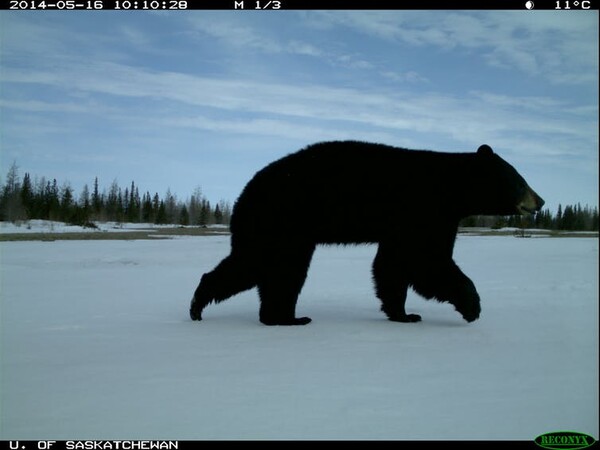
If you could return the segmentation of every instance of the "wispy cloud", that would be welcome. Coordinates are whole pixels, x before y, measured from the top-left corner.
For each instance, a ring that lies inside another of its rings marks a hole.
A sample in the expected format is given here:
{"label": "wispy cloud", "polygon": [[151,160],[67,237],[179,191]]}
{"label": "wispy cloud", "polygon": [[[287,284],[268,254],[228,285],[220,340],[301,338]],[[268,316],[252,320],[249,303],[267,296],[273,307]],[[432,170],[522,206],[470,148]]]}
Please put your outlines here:
{"label": "wispy cloud", "polygon": [[328,123],[320,122],[300,123],[296,120],[257,118],[249,119],[224,118],[218,119],[205,116],[183,116],[179,117],[171,117],[165,120],[156,121],[156,125],[197,129],[217,133],[222,132],[234,135],[271,136],[302,141],[309,135],[315,141],[350,139],[381,141],[393,139],[392,133],[383,131],[363,130],[357,129],[350,132],[342,127],[337,128]]}
{"label": "wispy cloud", "polygon": [[0,108],[4,108],[8,110],[14,110],[38,113],[45,112],[74,113],[86,113],[91,110],[87,107],[79,103],[68,103],[46,102],[34,100],[12,101],[4,100],[0,99]]}
{"label": "wispy cloud", "polygon": [[322,25],[328,23],[332,26],[343,26],[374,37],[422,47],[429,46],[445,49],[481,50],[488,64],[500,67],[513,68],[528,75],[544,77],[555,83],[582,83],[592,81],[598,72],[598,46],[597,15],[577,12],[568,15],[556,14],[552,11],[540,11],[527,14],[512,12],[477,13],[457,12],[438,12],[434,14],[425,14],[405,11],[349,12],[315,12]]}
{"label": "wispy cloud", "polygon": [[[247,133],[282,135],[293,130],[293,135],[308,133],[311,127],[300,127],[290,124],[299,119],[328,124],[335,127],[335,122],[353,123],[365,127],[378,127],[387,132],[405,130],[412,132],[445,134],[457,142],[472,143],[493,140],[501,143],[503,137],[518,133],[537,133],[580,140],[585,138],[594,122],[594,117],[587,119],[566,102],[544,97],[518,97],[475,91],[464,97],[432,93],[426,94],[395,90],[374,89],[368,92],[355,89],[308,85],[263,83],[255,81],[218,79],[171,72],[155,72],[119,64],[101,63],[40,72],[9,69],[4,72],[4,81],[15,83],[31,83],[90,94],[152,99],[158,111],[171,109],[162,102],[172,102],[193,107],[212,108],[233,114],[252,113],[255,118],[249,121],[228,118],[222,121],[202,117],[182,120],[180,114],[164,123]],[[4,101],[3,107],[36,110],[50,110],[52,106],[39,102],[14,103]],[[52,107],[74,112],[79,108],[68,104],[59,104]],[[561,111],[561,118],[545,113],[548,109]],[[583,111],[594,111],[592,105]]]}
{"label": "wispy cloud", "polygon": [[414,71],[399,72],[393,71],[385,70],[379,73],[384,77],[396,82],[407,83],[428,83],[429,81],[427,78]]}
{"label": "wispy cloud", "polygon": [[261,51],[276,53],[282,51],[283,47],[277,39],[272,39],[260,31],[246,24],[243,19],[235,16],[221,16],[219,20],[215,20],[209,16],[194,14],[186,17],[186,21],[191,24],[196,33],[202,33],[199,37],[201,39],[207,36],[218,39],[221,42],[233,47],[239,47],[254,48]]}
{"label": "wispy cloud", "polygon": [[185,16],[185,21],[191,25],[199,40],[208,36],[216,39],[221,43],[230,47],[269,53],[283,53],[319,57],[323,55],[322,50],[307,42],[296,38],[281,37],[274,33],[268,28],[261,28],[257,26],[239,16],[223,15],[217,20],[209,16],[201,14],[191,14]]}
{"label": "wispy cloud", "polygon": [[152,37],[146,32],[139,29],[138,27],[130,25],[123,24],[118,27],[119,31],[119,34],[131,44],[137,47],[144,47],[152,45],[153,41]]}

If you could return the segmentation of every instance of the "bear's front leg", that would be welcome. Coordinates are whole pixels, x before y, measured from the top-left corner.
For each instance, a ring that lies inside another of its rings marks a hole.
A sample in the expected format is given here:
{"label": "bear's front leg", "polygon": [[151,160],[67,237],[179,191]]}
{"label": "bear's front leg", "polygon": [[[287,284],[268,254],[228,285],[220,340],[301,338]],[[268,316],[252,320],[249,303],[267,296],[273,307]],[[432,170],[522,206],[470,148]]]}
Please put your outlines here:
{"label": "bear's front leg", "polygon": [[472,322],[478,319],[481,313],[480,298],[472,281],[465,275],[461,272],[462,277],[461,284],[459,288],[459,292],[455,299],[450,301],[454,305],[456,310],[460,313],[467,322]]}
{"label": "bear's front leg", "polygon": [[412,323],[419,322],[422,320],[421,316],[416,314],[410,314],[394,312],[388,313],[382,306],[382,310],[388,315],[388,320],[396,322],[408,323]]}
{"label": "bear's front leg", "polygon": [[315,246],[310,244],[305,247],[294,247],[280,243],[271,248],[261,256],[261,274],[257,283],[261,305],[260,303],[259,320],[266,325],[305,325],[311,322],[310,317],[296,317],[295,313],[297,300],[307,275],[310,262]]}
{"label": "bear's front leg", "polygon": [[481,311],[480,298],[473,283],[460,269],[452,259],[444,264],[437,263],[425,264],[421,266],[419,270],[412,275],[411,283],[416,292],[428,299],[434,298],[442,302],[447,302],[451,303],[467,322],[472,322],[478,319]]}
{"label": "bear's front leg", "polygon": [[373,277],[375,285],[376,294],[382,303],[381,309],[387,316],[390,321],[408,323],[412,323],[421,321],[421,316],[416,314],[406,314],[405,307],[406,297],[407,299],[408,282],[404,277],[402,266],[400,259],[394,256],[398,254],[395,246],[381,243],[379,246],[377,254],[373,263]]}
{"label": "bear's front leg", "polygon": [[260,300],[259,320],[266,325],[305,325],[311,322],[310,317],[295,317],[295,311],[298,294],[298,292],[293,292],[288,285],[289,279],[286,283],[282,283],[278,279],[260,282],[258,285]]}
{"label": "bear's front leg", "polygon": [[405,310],[405,304],[407,296],[408,284],[400,287],[397,283],[394,290],[386,290],[385,283],[380,282],[375,278],[377,296],[382,302],[381,310],[385,313],[390,321],[406,323],[421,322],[421,316],[416,314],[407,314]]}

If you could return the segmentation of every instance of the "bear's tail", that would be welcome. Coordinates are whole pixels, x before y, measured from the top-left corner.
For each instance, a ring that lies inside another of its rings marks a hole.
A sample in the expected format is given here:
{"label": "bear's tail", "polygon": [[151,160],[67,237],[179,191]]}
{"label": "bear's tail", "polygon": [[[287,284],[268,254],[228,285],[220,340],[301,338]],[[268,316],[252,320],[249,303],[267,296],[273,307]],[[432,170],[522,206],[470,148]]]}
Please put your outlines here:
{"label": "bear's tail", "polygon": [[255,273],[251,264],[245,264],[244,259],[232,253],[223,260],[214,270],[203,275],[191,301],[190,310],[190,316],[192,320],[201,320],[201,315],[204,308],[209,304],[213,302],[218,303],[238,293],[255,287],[257,283]]}

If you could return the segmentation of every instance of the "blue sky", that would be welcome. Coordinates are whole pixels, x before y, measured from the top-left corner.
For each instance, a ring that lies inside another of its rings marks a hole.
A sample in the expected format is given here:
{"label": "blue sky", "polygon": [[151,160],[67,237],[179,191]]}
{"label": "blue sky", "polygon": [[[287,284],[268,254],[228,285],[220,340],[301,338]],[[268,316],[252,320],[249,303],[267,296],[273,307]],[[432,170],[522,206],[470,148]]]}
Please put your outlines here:
{"label": "blue sky", "polygon": [[0,172],[3,180],[13,160],[23,172],[69,182],[78,193],[97,176],[106,189],[115,178],[124,189],[133,179],[141,190],[163,195],[168,188],[183,201],[198,185],[212,202],[224,199],[233,202],[249,178],[267,163],[314,142],[335,139],[357,139],[413,148],[446,151],[473,151],[484,142],[517,168],[554,211],[560,203],[598,204],[598,11],[455,11],[314,11],[58,12],[0,12]]}

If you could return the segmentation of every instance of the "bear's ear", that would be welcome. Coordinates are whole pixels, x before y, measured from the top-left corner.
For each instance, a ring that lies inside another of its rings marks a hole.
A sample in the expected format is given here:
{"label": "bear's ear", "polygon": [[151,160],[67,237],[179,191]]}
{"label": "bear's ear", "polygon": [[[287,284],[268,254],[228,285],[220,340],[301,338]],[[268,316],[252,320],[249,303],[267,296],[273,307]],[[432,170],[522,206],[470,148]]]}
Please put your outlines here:
{"label": "bear's ear", "polygon": [[483,144],[478,148],[477,153],[478,155],[489,156],[493,155],[493,151],[491,147],[485,144]]}

